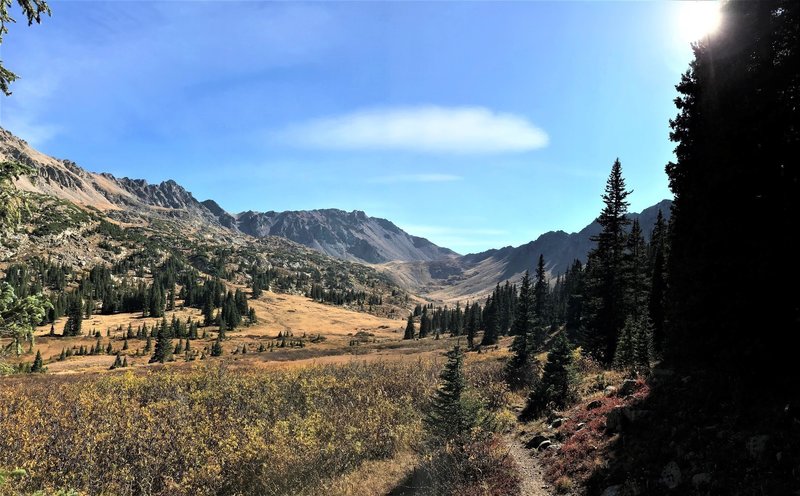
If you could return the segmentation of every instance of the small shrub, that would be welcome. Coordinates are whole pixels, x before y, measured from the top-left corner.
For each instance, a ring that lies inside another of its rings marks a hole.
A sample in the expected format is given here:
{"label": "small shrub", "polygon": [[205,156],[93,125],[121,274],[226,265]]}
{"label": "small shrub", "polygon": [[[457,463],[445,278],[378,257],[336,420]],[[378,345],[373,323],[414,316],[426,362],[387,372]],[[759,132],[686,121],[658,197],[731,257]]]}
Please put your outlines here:
{"label": "small shrub", "polygon": [[568,493],[573,489],[573,482],[569,477],[563,476],[558,478],[554,484],[556,492],[559,494],[563,494]]}

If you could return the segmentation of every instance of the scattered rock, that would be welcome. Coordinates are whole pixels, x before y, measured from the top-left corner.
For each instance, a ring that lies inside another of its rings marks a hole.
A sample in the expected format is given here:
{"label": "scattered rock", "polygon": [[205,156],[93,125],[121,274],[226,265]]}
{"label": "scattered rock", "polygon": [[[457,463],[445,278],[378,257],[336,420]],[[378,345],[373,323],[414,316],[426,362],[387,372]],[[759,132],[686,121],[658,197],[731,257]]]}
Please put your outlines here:
{"label": "scattered rock", "polygon": [[749,456],[754,459],[761,460],[765,458],[766,456],[770,441],[770,436],[766,435],[757,435],[749,438],[746,445]]}
{"label": "scattered rock", "polygon": [[560,427],[567,420],[569,419],[565,418],[557,418],[551,423],[550,427],[554,429]]}
{"label": "scattered rock", "polygon": [[592,410],[598,408],[602,406],[602,402],[598,399],[599,400],[594,400],[589,403],[586,407],[587,410]]}
{"label": "scattered rock", "polygon": [[538,451],[542,451],[545,449],[549,448],[552,444],[553,443],[549,440],[545,440],[539,444],[537,448]]}
{"label": "scattered rock", "polygon": [[622,397],[627,396],[633,393],[637,388],[637,384],[636,380],[632,379],[625,379],[619,388],[617,395]]}
{"label": "scattered rock", "polygon": [[614,485],[606,488],[603,492],[601,496],[621,496],[622,494],[622,486],[620,485]]}
{"label": "scattered rock", "polygon": [[692,484],[695,489],[705,489],[709,487],[711,483],[711,477],[709,473],[697,473],[692,478]]}
{"label": "scattered rock", "polygon": [[674,489],[680,485],[682,481],[682,476],[680,468],[675,461],[672,461],[666,465],[662,471],[660,481],[664,485],[669,489]]}
{"label": "scattered rock", "polygon": [[585,427],[586,423],[585,422],[581,422],[576,425],[576,432],[581,430]]}
{"label": "scattered rock", "polygon": [[530,439],[525,445],[526,448],[531,449],[538,448],[538,447],[542,442],[547,440],[548,438],[547,437],[540,434],[539,434]]}
{"label": "scattered rock", "polygon": [[616,394],[617,390],[618,389],[614,386],[607,386],[604,390],[604,394],[606,397],[610,397]]}

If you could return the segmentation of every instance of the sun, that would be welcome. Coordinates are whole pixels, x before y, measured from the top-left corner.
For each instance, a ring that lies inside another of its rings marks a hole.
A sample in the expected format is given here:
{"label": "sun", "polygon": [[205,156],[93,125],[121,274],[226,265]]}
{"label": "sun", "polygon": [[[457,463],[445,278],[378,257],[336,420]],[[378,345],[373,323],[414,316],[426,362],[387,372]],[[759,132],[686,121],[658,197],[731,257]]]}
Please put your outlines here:
{"label": "sun", "polygon": [[719,28],[721,21],[720,2],[715,0],[685,0],[678,2],[677,21],[677,28],[680,39],[684,42],[694,42],[712,34]]}

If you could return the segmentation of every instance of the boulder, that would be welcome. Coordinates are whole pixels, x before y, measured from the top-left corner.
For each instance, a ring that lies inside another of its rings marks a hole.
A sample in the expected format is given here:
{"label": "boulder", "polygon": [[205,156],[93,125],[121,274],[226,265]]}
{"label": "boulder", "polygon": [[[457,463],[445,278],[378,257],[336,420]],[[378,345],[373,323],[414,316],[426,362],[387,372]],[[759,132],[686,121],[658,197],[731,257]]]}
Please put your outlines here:
{"label": "boulder", "polygon": [[557,418],[553,420],[550,426],[550,428],[555,429],[560,427],[563,423],[567,421],[569,419],[561,417],[563,418]]}
{"label": "boulder", "polygon": [[525,445],[525,447],[529,449],[533,449],[538,448],[538,447],[542,442],[547,440],[548,439],[545,435],[538,434],[530,439]]}
{"label": "boulder", "polygon": [[586,423],[585,422],[581,422],[576,425],[576,432],[582,430],[586,425]]}
{"label": "boulder", "polygon": [[548,448],[552,445],[552,443],[549,439],[541,442],[537,448],[538,451],[542,451]]}
{"label": "boulder", "polygon": [[607,386],[604,390],[604,394],[607,398],[608,397],[614,396],[617,392],[617,388],[614,386]]}
{"label": "boulder", "polygon": [[666,465],[662,471],[661,475],[660,482],[669,489],[674,489],[682,483],[682,476],[680,468],[675,461],[672,461]]}
{"label": "boulder", "polygon": [[598,400],[594,400],[587,404],[586,409],[588,410],[592,410],[598,408],[602,405],[602,401]]}

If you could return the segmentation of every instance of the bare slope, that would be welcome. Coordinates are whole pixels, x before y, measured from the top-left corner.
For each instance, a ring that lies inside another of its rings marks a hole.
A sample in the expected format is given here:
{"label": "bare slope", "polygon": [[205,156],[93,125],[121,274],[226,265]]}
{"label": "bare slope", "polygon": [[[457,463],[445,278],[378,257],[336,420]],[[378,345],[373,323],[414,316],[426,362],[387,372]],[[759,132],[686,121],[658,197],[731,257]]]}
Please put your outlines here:
{"label": "bare slope", "polygon": [[[540,254],[544,255],[547,271],[552,277],[562,274],[576,258],[585,263],[588,253],[594,245],[590,238],[600,232],[600,225],[595,221],[576,233],[567,234],[563,231],[553,231],[545,233],[535,240],[518,247],[508,247],[430,262],[391,262],[378,266],[400,285],[431,299],[443,301],[450,301],[484,297],[498,283],[508,280],[515,281],[527,270],[534,272]],[[670,215],[671,200],[664,200],[638,213],[629,214],[630,218],[639,220],[645,236],[648,238],[660,209],[667,220]]]}
{"label": "bare slope", "polygon": [[388,220],[368,216],[362,211],[348,212],[336,209],[323,209],[306,211],[267,212],[263,213],[248,211],[235,216],[236,224],[241,231],[257,237],[269,235],[284,237],[335,257],[355,261],[361,261],[369,263],[380,263],[393,260],[412,261],[432,261],[458,255],[454,252],[438,246],[426,239],[410,235]]}

